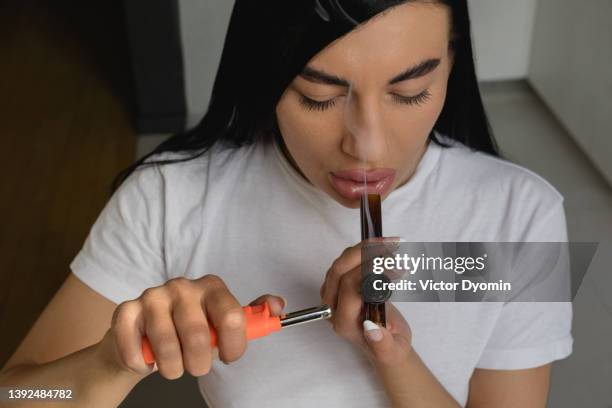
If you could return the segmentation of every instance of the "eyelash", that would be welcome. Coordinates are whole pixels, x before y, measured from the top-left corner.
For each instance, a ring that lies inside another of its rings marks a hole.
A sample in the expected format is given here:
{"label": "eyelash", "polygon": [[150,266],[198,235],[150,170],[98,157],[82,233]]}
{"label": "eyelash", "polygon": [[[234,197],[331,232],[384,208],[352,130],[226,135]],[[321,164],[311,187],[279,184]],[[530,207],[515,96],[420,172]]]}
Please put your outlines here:
{"label": "eyelash", "polygon": [[409,96],[409,97],[396,94],[392,94],[394,100],[399,103],[410,105],[420,105],[426,102],[431,96],[429,90],[426,90],[415,96]]}
{"label": "eyelash", "polygon": [[336,104],[336,97],[325,101],[317,101],[307,97],[301,94],[300,99],[300,104],[305,108],[310,111],[323,111],[328,109],[332,107]]}
{"label": "eyelash", "polygon": [[[336,97],[325,101],[316,101],[301,94],[299,102],[305,108],[310,111],[324,111],[333,107],[336,103]],[[415,96],[404,96],[396,94],[392,94],[394,101],[401,104],[418,106],[426,102],[431,96],[429,90],[426,90]]]}

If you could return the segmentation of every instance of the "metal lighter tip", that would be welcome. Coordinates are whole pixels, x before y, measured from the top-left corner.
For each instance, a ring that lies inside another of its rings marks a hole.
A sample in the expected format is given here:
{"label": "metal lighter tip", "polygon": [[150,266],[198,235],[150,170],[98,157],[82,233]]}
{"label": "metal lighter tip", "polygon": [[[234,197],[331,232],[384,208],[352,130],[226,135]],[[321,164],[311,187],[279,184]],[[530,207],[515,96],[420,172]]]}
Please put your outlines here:
{"label": "metal lighter tip", "polygon": [[325,304],[319,306],[297,311],[284,315],[280,320],[282,328],[287,327],[294,326],[313,321],[327,319],[332,316],[332,311],[330,306]]}

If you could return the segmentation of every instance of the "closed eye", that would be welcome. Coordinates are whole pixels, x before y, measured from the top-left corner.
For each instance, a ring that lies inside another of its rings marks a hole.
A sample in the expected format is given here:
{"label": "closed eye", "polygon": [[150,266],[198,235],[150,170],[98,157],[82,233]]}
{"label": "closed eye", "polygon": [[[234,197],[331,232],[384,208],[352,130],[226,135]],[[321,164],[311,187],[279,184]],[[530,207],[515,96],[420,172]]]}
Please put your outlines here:
{"label": "closed eye", "polygon": [[307,97],[303,95],[300,95],[299,103],[305,108],[310,111],[315,110],[319,111],[323,111],[328,109],[332,107],[336,104],[336,98],[332,98],[328,100],[322,101],[318,101]]}
{"label": "closed eye", "polygon": [[[324,111],[330,109],[335,106],[338,96],[324,101],[318,101],[301,94],[300,93],[299,104],[309,111]],[[426,90],[417,95],[409,96],[392,93],[390,94],[395,102],[406,105],[420,105],[426,102],[431,96],[430,90]]]}
{"label": "closed eye", "polygon": [[405,96],[393,93],[392,96],[395,101],[399,103],[410,105],[420,105],[426,102],[431,96],[430,90],[426,90],[415,96]]}

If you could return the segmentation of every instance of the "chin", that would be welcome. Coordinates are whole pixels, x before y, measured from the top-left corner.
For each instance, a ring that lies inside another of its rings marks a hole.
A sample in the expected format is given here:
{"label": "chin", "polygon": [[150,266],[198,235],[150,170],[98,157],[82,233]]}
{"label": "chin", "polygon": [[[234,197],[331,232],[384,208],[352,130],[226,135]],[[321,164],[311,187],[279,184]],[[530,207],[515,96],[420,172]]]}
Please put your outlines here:
{"label": "chin", "polygon": [[345,198],[340,197],[335,200],[345,207],[353,209],[356,209],[360,207],[360,200],[349,200]]}
{"label": "chin", "polygon": [[346,208],[355,209],[360,208],[361,203],[361,199],[350,199],[339,194],[334,188],[330,186],[326,193],[335,201],[341,205]]}

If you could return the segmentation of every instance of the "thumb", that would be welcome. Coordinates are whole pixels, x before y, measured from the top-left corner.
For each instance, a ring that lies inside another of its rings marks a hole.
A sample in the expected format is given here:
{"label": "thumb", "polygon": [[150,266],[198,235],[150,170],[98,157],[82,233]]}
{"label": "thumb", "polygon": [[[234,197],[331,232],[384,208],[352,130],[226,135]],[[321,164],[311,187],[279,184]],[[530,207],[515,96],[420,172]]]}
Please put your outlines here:
{"label": "thumb", "polygon": [[269,294],[265,294],[252,301],[249,305],[252,306],[259,305],[264,303],[268,303],[270,310],[271,315],[278,316],[282,314],[283,310],[286,306],[287,302],[283,296],[277,296]]}
{"label": "thumb", "polygon": [[363,323],[364,335],[367,344],[372,353],[375,360],[384,364],[392,364],[398,361],[397,357],[404,354],[404,348],[409,345],[405,338],[400,335],[394,335],[387,329],[378,325],[370,320],[365,320]]}

